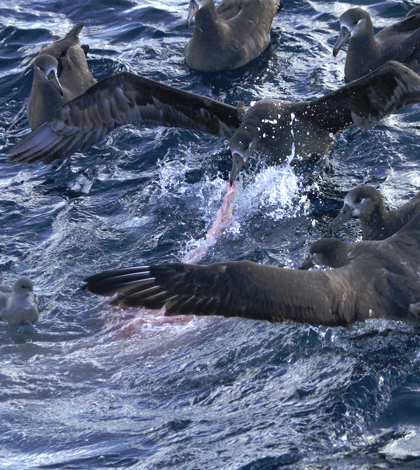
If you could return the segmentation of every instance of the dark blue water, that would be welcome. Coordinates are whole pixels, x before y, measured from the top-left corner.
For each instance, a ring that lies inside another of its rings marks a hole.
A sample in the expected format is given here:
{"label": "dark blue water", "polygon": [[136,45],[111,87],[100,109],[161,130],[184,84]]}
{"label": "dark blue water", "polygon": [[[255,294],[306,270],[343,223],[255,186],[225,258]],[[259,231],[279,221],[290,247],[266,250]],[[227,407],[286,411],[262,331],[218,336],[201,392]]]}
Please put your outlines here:
{"label": "dark blue water", "polygon": [[[102,299],[78,290],[83,278],[98,271],[121,266],[178,260],[204,236],[219,209],[230,167],[228,145],[202,134],[173,129],[126,128],[120,129],[90,151],[49,165],[15,165],[0,156],[0,272],[9,283],[24,274],[33,278],[40,301],[40,321],[34,326],[0,327],[0,468],[89,469],[95,468],[184,469],[412,469],[420,467],[420,341],[405,325],[377,320],[358,325],[353,330],[211,318],[167,319],[143,311],[108,308]],[[183,48],[191,33],[184,28],[188,1],[51,1],[9,0],[0,6],[0,149],[2,153],[28,131],[27,121],[7,132],[7,127],[24,110],[32,79],[31,63],[42,45],[81,21],[87,23],[80,38],[91,46],[88,63],[98,80],[123,69],[233,104],[269,97],[297,100],[323,95],[343,84],[344,52],[335,60],[331,54],[338,32],[338,16],[352,4],[328,1],[290,0],[273,23],[273,43],[261,57],[240,70],[219,74],[194,74],[184,63]],[[242,172],[232,227],[207,254],[202,262],[245,259],[281,266],[298,266],[311,243],[324,235],[347,190],[365,182],[377,186],[393,209],[420,191],[419,108],[412,105],[367,133],[352,128],[341,134],[331,158],[331,173],[321,175],[312,165],[277,165],[272,155],[258,155]],[[405,15],[416,3],[363,1],[380,28]],[[360,239],[359,226],[354,222],[337,233],[344,240]],[[382,337],[368,334],[389,328],[391,333]]]}

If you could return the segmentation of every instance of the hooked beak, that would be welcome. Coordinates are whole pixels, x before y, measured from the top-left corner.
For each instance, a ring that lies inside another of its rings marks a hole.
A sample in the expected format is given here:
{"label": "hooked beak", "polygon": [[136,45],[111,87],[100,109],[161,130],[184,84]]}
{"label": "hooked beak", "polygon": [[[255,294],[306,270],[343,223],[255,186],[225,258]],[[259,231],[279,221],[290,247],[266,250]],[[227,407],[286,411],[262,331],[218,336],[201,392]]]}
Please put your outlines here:
{"label": "hooked beak", "polygon": [[199,8],[197,2],[196,4],[195,0],[191,0],[189,6],[188,14],[187,15],[186,28],[188,29],[190,25],[190,24],[193,19]]}
{"label": "hooked beak", "polygon": [[232,163],[232,167],[230,179],[230,183],[232,186],[241,169],[244,163],[244,161],[240,154],[236,153],[233,153],[232,158],[233,162]]}
{"label": "hooked beak", "polygon": [[330,227],[331,232],[332,232],[338,228],[346,222],[351,219],[352,215],[352,210],[350,206],[346,203],[341,210],[338,216],[331,222]]}
{"label": "hooked beak", "polygon": [[314,264],[311,256],[309,255],[298,267],[299,270],[307,270],[315,266],[314,265]]}
{"label": "hooked beak", "polygon": [[62,98],[63,96],[63,90],[59,81],[55,70],[51,70],[48,74],[47,77],[48,79],[59,92]]}
{"label": "hooked beak", "polygon": [[336,57],[339,51],[349,39],[350,39],[351,35],[350,31],[344,26],[342,26],[340,30],[340,33],[335,45],[333,49],[333,53],[334,57]]}

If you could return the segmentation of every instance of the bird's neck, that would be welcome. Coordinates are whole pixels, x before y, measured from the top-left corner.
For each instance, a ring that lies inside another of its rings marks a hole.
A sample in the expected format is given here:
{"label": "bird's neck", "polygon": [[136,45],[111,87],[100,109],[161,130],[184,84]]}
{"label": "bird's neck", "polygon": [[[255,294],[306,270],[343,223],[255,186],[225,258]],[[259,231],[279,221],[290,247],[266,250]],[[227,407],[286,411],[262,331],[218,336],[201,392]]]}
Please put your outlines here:
{"label": "bird's neck", "polygon": [[367,217],[361,218],[361,222],[363,238],[365,240],[380,240],[384,239],[388,237],[388,220],[389,218],[385,206],[381,206],[371,214]]}
{"label": "bird's neck", "polygon": [[35,75],[32,86],[31,94],[37,93],[41,93],[43,101],[48,100],[52,103],[59,103],[60,106],[62,99],[59,91],[55,87],[51,85],[51,83],[44,80]]}
{"label": "bird's neck", "polygon": [[[371,57],[377,55],[379,51],[379,47],[374,35],[374,31],[372,22],[367,18],[365,19],[366,23],[365,28],[358,31],[357,35],[351,37],[349,41],[348,51],[348,55],[353,55],[354,53],[356,57],[360,57],[361,61],[366,61],[371,60]],[[363,55],[362,57],[359,50],[363,50]]]}
{"label": "bird's neck", "polygon": [[202,36],[211,37],[217,30],[219,19],[213,0],[206,0],[206,2],[202,3],[200,8],[197,12],[195,16],[195,20],[194,29],[193,35],[198,36]]}
{"label": "bird's neck", "polygon": [[63,104],[63,100],[58,91],[49,83],[42,80],[35,76],[33,81],[30,99],[28,106],[28,117],[31,112],[31,116],[30,120],[32,128],[36,128],[46,120]]}

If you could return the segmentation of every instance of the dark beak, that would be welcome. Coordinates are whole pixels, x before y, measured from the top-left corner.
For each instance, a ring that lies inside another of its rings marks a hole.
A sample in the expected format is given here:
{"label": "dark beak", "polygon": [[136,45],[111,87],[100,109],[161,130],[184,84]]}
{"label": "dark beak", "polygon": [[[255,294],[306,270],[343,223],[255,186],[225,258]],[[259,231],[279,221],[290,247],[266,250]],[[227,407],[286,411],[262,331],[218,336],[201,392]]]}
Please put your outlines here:
{"label": "dark beak", "polygon": [[333,49],[333,53],[334,57],[336,57],[339,51],[350,38],[351,34],[349,30],[344,26],[342,26],[340,30],[340,33],[335,45]]}
{"label": "dark beak", "polygon": [[241,169],[243,165],[244,161],[242,157],[238,153],[234,153],[232,156],[232,167],[230,179],[230,183],[232,186]]}
{"label": "dark beak", "polygon": [[346,222],[351,219],[352,215],[352,211],[351,207],[347,204],[345,204],[337,217],[331,222],[330,227],[331,232],[332,232],[338,228]]}
{"label": "dark beak", "polygon": [[314,267],[313,261],[311,256],[308,256],[305,261],[302,262],[298,267],[299,270],[307,270],[313,267]]}

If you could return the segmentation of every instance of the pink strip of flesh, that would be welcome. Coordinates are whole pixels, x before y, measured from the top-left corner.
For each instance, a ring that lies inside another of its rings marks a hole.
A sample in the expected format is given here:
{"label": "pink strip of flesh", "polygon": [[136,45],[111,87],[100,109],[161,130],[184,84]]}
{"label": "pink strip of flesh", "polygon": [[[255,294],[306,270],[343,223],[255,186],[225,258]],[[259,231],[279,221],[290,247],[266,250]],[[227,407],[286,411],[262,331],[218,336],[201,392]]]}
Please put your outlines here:
{"label": "pink strip of flesh", "polygon": [[224,197],[222,205],[217,214],[216,219],[211,227],[201,241],[199,246],[187,253],[183,258],[183,262],[188,263],[197,263],[205,254],[209,248],[213,246],[224,232],[229,226],[232,218],[233,203],[234,195],[236,194],[237,186],[236,181],[231,187],[229,183],[227,183],[227,192]]}

